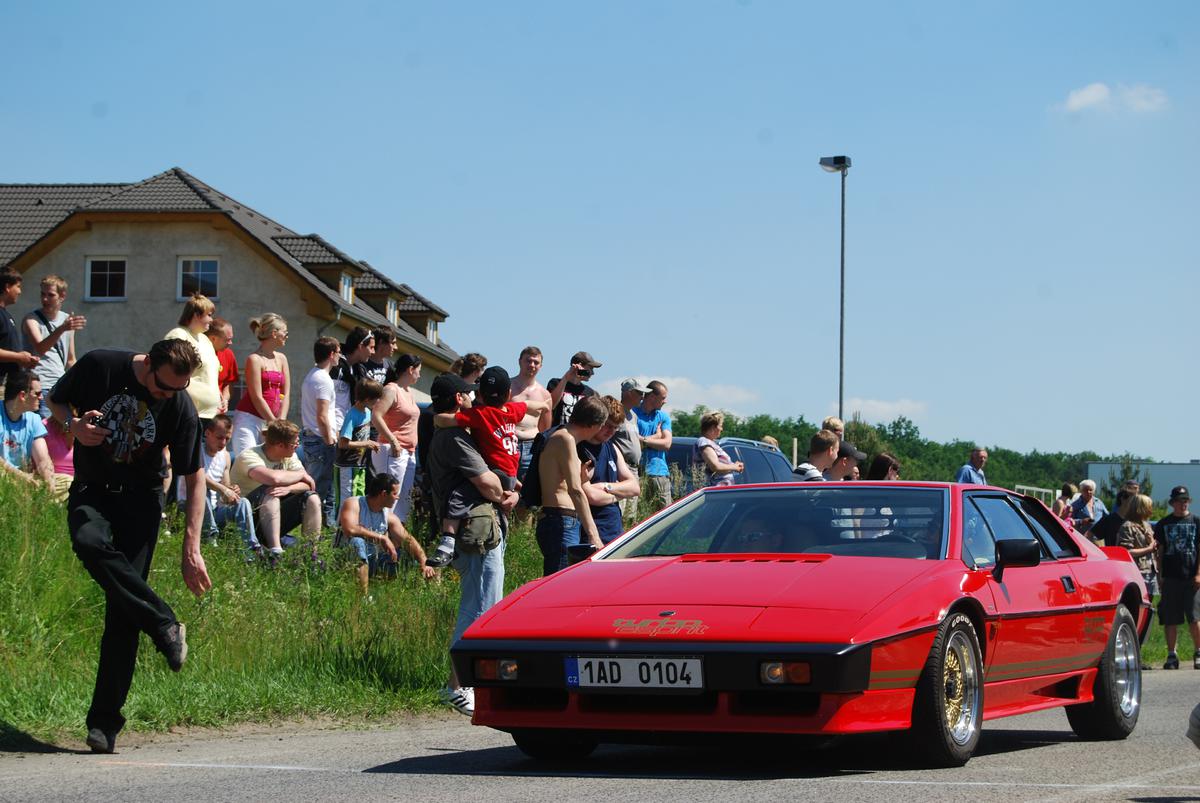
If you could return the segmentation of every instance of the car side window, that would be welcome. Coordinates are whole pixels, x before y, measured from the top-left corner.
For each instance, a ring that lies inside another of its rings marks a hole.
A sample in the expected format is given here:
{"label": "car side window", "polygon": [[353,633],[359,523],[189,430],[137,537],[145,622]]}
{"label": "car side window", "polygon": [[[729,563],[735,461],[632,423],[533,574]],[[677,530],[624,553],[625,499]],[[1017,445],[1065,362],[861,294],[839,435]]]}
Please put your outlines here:
{"label": "car side window", "polygon": [[793,473],[793,469],[788,459],[778,452],[770,451],[762,454],[770,466],[775,478],[776,482],[794,482],[796,478]]}
{"label": "car side window", "polygon": [[775,480],[770,467],[762,453],[754,449],[740,450],[740,456],[734,459],[741,459],[745,465],[745,470],[737,480],[741,483],[770,483]]}
{"label": "car side window", "polygon": [[1046,544],[1036,536],[1026,520],[1006,498],[998,496],[977,496],[972,498],[987,522],[996,541],[1007,540],[1034,540],[1038,542],[1044,561],[1052,558]]}
{"label": "car side window", "polygon": [[1042,505],[1031,499],[1022,497],[1013,500],[1021,509],[1026,516],[1031,526],[1052,554],[1057,558],[1077,557],[1081,555],[1078,545],[1064,532],[1061,526],[1054,521],[1054,517]]}
{"label": "car side window", "polygon": [[993,536],[981,513],[976,507],[970,497],[963,500],[962,520],[963,552],[962,557],[965,564],[975,568],[991,566],[995,564],[996,550]]}

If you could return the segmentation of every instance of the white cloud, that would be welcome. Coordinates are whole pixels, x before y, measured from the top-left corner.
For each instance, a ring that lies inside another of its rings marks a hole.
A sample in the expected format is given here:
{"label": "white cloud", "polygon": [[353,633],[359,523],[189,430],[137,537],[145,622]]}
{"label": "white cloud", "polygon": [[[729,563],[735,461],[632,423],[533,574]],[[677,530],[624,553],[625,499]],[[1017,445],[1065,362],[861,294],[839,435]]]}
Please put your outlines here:
{"label": "white cloud", "polygon": [[1168,104],[1167,94],[1164,90],[1142,85],[1137,85],[1130,87],[1119,86],[1117,94],[1120,103],[1133,112],[1146,113],[1158,112],[1166,108]]}
{"label": "white cloud", "polygon": [[1111,91],[1105,83],[1092,83],[1082,88],[1070,91],[1065,102],[1065,109],[1069,112],[1078,112],[1088,108],[1098,107],[1107,108],[1110,103]]}
{"label": "white cloud", "polygon": [[1116,85],[1115,89],[1102,82],[1096,82],[1069,92],[1065,101],[1058,108],[1070,113],[1078,113],[1090,110],[1107,112],[1152,113],[1164,110],[1168,105],[1168,96],[1164,90],[1142,84],[1129,86],[1122,84]]}
{"label": "white cloud", "polygon": [[[928,406],[926,402],[908,399],[886,400],[855,398],[845,399],[845,407],[848,418],[858,413],[864,421],[871,423],[889,423],[902,416],[912,419],[918,418],[926,412]],[[829,410],[831,415],[837,413],[837,403],[831,403]]]}
{"label": "white cloud", "polygon": [[[753,408],[760,398],[757,392],[733,385],[719,384],[703,385],[685,377],[653,376],[639,376],[633,377],[644,383],[654,379],[663,382],[668,390],[667,409],[690,411],[699,404],[711,409],[718,409],[741,415],[751,415],[761,411]],[[610,380],[598,384],[599,392],[620,398],[620,380]]]}

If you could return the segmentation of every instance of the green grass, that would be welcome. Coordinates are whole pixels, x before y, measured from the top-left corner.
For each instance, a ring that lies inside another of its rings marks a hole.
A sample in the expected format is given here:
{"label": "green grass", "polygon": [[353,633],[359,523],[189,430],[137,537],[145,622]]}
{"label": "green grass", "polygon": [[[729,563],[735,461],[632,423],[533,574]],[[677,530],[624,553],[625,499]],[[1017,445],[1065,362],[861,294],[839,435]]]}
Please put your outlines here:
{"label": "green grass", "polygon": [[[295,717],[375,718],[432,705],[448,674],[448,642],[460,597],[456,573],[445,570],[442,582],[425,582],[414,569],[392,581],[371,581],[372,602],[364,601],[355,584],[351,564],[324,539],[318,550],[326,568],[316,568],[307,557],[309,549],[292,549],[274,571],[244,563],[236,537],[203,549],[214,588],[200,601],[184,588],[180,574],[181,523],[177,518],[158,542],[150,583],[188,626],[189,658],[183,673],[173,675],[148,640],[143,637],[133,687],[124,711],[130,729],[153,730],[182,725],[212,726]],[[78,738],[91,697],[105,599],[71,550],[63,506],[31,499],[26,491],[0,479],[0,640],[0,742]],[[506,591],[540,575],[541,558],[529,528],[516,528],[509,543]]]}
{"label": "green grass", "polygon": [[[159,730],[181,725],[220,726],[234,723],[310,717],[373,719],[431,706],[449,671],[447,648],[460,594],[456,574],[445,570],[442,582],[426,583],[412,570],[391,581],[371,581],[372,603],[365,602],[355,586],[351,565],[324,540],[318,547],[324,570],[307,560],[308,549],[293,549],[275,571],[244,563],[236,537],[203,549],[215,587],[200,601],[184,588],[179,570],[181,522],[176,518],[159,542],[150,582],[188,626],[189,660],[182,674],[172,674],[147,639],[143,640],[133,687],[124,711],[130,729]],[[0,476],[0,745],[30,745],[32,740],[78,740],[92,691],[104,608],[103,595],[71,551],[63,506],[32,498],[27,490]],[[530,526],[513,528],[507,554],[506,591],[540,575],[541,559]],[[1155,624],[1143,654],[1156,667],[1166,657],[1162,629]],[[1181,628],[1179,655],[1186,666],[1194,649],[1186,628]]]}

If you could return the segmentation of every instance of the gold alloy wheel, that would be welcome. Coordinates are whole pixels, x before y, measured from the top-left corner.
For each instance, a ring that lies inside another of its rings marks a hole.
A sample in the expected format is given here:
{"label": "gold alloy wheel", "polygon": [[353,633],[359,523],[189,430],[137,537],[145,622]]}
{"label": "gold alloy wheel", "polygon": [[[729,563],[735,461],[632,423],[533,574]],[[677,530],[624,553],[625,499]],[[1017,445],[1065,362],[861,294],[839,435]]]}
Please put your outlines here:
{"label": "gold alloy wheel", "polygon": [[943,663],[943,679],[945,726],[950,737],[957,745],[967,745],[975,735],[979,726],[981,702],[977,663],[972,641],[964,630],[952,630],[946,646]]}

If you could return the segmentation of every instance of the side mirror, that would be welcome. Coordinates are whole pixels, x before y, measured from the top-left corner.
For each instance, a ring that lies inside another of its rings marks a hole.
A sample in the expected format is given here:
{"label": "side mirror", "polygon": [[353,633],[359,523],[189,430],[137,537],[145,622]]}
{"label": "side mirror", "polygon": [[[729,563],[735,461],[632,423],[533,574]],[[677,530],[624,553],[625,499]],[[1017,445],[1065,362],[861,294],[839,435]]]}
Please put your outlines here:
{"label": "side mirror", "polygon": [[587,560],[598,551],[596,547],[589,543],[585,544],[580,544],[572,545],[567,547],[568,559],[568,566]]}
{"label": "side mirror", "polygon": [[1031,539],[1022,540],[1000,540],[996,542],[997,551],[996,562],[992,572],[997,582],[1003,582],[1003,574],[1006,569],[1012,567],[1028,567],[1040,565],[1041,547],[1038,541]]}

